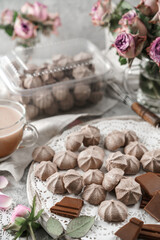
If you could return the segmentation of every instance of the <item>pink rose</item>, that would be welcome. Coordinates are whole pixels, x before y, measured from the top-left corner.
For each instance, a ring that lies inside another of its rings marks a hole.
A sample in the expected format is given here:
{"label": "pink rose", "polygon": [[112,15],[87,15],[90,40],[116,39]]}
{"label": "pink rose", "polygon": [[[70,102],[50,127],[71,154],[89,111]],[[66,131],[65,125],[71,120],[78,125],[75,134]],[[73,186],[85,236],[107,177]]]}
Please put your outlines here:
{"label": "pink rose", "polygon": [[145,40],[146,40],[146,36],[141,36],[135,35],[129,34],[131,33],[121,32],[117,37],[113,46],[116,48],[119,55],[125,58],[131,59],[134,58],[140,54],[143,48]]}
{"label": "pink rose", "polygon": [[95,25],[99,26],[103,26],[107,20],[107,19],[110,15],[111,11],[111,0],[99,0],[98,2],[93,5],[92,9],[90,14],[92,18],[92,23]]}
{"label": "pink rose", "polygon": [[159,0],[157,4],[158,6],[158,11],[157,12],[150,22],[156,24],[156,23],[160,23],[160,2]]}
{"label": "pink rose", "polygon": [[31,212],[31,209],[25,206],[21,205],[17,205],[14,210],[11,217],[11,223],[15,223],[14,222],[17,217],[23,217],[24,218],[28,216],[29,212]]}
{"label": "pink rose", "polygon": [[27,15],[29,15],[33,16],[34,14],[34,8],[33,4],[26,2],[21,8],[21,13]]}
{"label": "pink rose", "polygon": [[141,21],[137,15],[136,11],[134,10],[130,10],[129,12],[125,13],[122,17],[119,22],[120,26],[121,24],[124,30],[124,27],[128,27],[128,31],[126,32],[130,32],[130,29],[132,33],[137,34],[137,32],[139,36],[143,36],[147,35],[147,30],[145,26],[142,21]]}
{"label": "pink rose", "polygon": [[159,67],[160,67],[160,37],[157,37],[150,45],[147,49],[147,53],[148,52],[151,59],[155,62],[156,62]]}
{"label": "pink rose", "polygon": [[61,26],[61,21],[60,17],[58,13],[49,13],[48,16],[47,20],[44,22],[43,21],[43,25],[47,26],[51,26],[53,30],[54,35],[55,34],[58,34],[57,29],[57,28]]}
{"label": "pink rose", "polygon": [[6,9],[2,12],[1,16],[1,20],[2,24],[3,24],[7,25],[12,23],[13,19],[13,14],[14,14],[12,10]]}
{"label": "pink rose", "polygon": [[158,7],[157,2],[159,1],[155,0],[141,0],[140,4],[136,7],[145,15],[148,16],[156,14],[157,10],[158,12]]}
{"label": "pink rose", "polygon": [[41,3],[37,2],[36,2],[33,4],[34,8],[34,15],[38,21],[45,21],[47,19],[48,15],[47,6]]}
{"label": "pink rose", "polygon": [[21,38],[24,39],[34,38],[36,35],[36,26],[34,25],[29,21],[19,16],[16,19],[14,27],[14,34],[15,38],[16,36]]}

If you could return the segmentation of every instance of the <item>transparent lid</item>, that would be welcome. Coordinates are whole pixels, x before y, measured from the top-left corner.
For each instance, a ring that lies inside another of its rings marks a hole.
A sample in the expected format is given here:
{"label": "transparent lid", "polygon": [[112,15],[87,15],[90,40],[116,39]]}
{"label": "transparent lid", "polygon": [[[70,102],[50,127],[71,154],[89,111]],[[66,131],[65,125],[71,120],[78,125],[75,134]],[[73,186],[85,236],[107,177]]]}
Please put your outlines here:
{"label": "transparent lid", "polygon": [[[82,81],[89,82],[98,81],[98,77],[105,75],[106,79],[110,77],[111,71],[110,65],[106,60],[104,61],[100,51],[94,44],[89,41],[85,39],[72,39],[56,43],[23,49],[17,49],[13,51],[9,54],[5,56],[0,59],[0,78],[9,89],[13,93],[17,93],[23,95],[28,95],[45,88],[50,88],[54,84],[55,86],[64,84],[72,87],[74,83],[75,78],[71,75],[63,81],[59,80],[58,76],[63,75],[68,76],[70,72],[77,68],[82,69],[83,74],[81,74],[76,78],[76,82]],[[26,87],[23,81],[23,87],[21,81],[27,78],[39,78],[43,79],[42,83],[38,83],[38,79],[36,82],[37,85]],[[90,70],[89,74],[84,72],[86,67]],[[49,76],[52,75],[52,78],[49,79],[45,76]]]}

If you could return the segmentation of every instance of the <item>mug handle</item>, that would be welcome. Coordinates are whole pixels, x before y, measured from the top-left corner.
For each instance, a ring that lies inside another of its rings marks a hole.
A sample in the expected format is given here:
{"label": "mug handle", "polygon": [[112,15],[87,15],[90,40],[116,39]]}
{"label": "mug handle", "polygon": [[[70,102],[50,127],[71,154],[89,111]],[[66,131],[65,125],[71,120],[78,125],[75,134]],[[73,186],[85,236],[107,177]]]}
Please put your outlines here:
{"label": "mug handle", "polygon": [[38,135],[39,135],[37,130],[36,127],[35,127],[31,124],[30,123],[26,123],[23,128],[23,138],[21,143],[19,147],[19,148],[23,148],[34,147],[32,146],[36,145],[38,139]]}

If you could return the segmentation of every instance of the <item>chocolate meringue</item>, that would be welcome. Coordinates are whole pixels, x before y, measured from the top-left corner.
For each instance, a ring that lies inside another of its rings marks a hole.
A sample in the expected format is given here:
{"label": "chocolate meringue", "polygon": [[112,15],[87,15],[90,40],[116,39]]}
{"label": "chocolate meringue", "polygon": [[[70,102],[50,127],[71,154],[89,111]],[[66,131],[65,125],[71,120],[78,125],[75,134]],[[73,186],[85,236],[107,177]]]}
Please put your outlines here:
{"label": "chocolate meringue", "polygon": [[124,203],[125,205],[129,205],[136,204],[139,200],[142,194],[141,192],[141,188],[139,184],[132,178],[125,178],[121,180],[120,183],[116,186],[115,191],[117,199]]}
{"label": "chocolate meringue", "polygon": [[134,175],[138,173],[140,169],[140,162],[136,157],[129,155],[124,155],[126,156],[127,166],[125,169],[125,174]]}
{"label": "chocolate meringue", "polygon": [[34,161],[38,162],[47,161],[51,161],[53,158],[55,154],[54,150],[50,147],[46,145],[42,145],[44,146],[36,147],[32,153],[32,157]]}
{"label": "chocolate meringue", "polygon": [[68,170],[65,174],[63,178],[64,185],[67,190],[71,195],[72,193],[77,195],[78,194],[81,192],[84,184],[83,183],[83,179],[81,175],[76,171],[72,169],[70,170]]}
{"label": "chocolate meringue", "polygon": [[83,176],[84,182],[85,185],[89,185],[93,183],[101,185],[104,177],[104,175],[100,170],[96,169],[95,170],[91,169],[89,170],[86,172],[85,172]]}
{"label": "chocolate meringue", "polygon": [[53,86],[52,90],[53,92],[53,94],[56,100],[58,101],[62,101],[66,99],[69,93],[69,91],[68,87],[64,85],[59,85],[61,86]]}
{"label": "chocolate meringue", "polygon": [[65,56],[60,54],[56,54],[58,55],[54,55],[52,58],[52,62],[56,65],[58,65],[58,61],[59,61],[64,58],[65,58]]}
{"label": "chocolate meringue", "polygon": [[39,112],[39,108],[31,104],[29,104],[25,105],[27,119],[33,119],[38,116]]}
{"label": "chocolate meringue", "polygon": [[77,54],[76,54],[73,59],[75,60],[73,61],[78,61],[90,59],[92,58],[92,54],[90,53],[85,52],[81,52]]}
{"label": "chocolate meringue", "polygon": [[29,63],[28,65],[27,63],[27,67],[28,69],[24,71],[32,74],[37,70],[38,66],[35,64]]}
{"label": "chocolate meringue", "polygon": [[130,142],[124,149],[125,154],[131,155],[136,157],[136,158],[140,160],[144,153],[148,151],[146,147],[141,143],[137,141],[133,141],[135,142]]}
{"label": "chocolate meringue", "polygon": [[114,151],[121,147],[123,147],[125,144],[125,135],[124,133],[120,131],[115,130],[113,131],[107,135],[104,141],[104,144],[105,148],[111,151]]}
{"label": "chocolate meringue", "polygon": [[51,116],[56,115],[58,112],[58,106],[57,102],[53,102],[51,106],[47,108],[44,109],[45,113]]}
{"label": "chocolate meringue", "polygon": [[125,220],[127,218],[128,214],[128,210],[126,206],[121,202],[116,200],[106,200],[101,203],[98,209],[98,213],[101,218],[105,221],[110,222],[121,222]]}
{"label": "chocolate meringue", "polygon": [[127,166],[126,156],[119,151],[118,151],[114,153],[110,153],[107,159],[106,160],[106,167],[107,171],[109,171],[113,168],[119,168],[123,170],[125,170],[125,169]]}
{"label": "chocolate meringue", "polygon": [[78,150],[82,144],[83,138],[84,138],[82,133],[78,132],[74,132],[76,133],[71,133],[71,134],[67,136],[66,143],[66,149],[74,152],[77,151],[78,151]]}
{"label": "chocolate meringue", "polygon": [[35,172],[35,176],[39,178],[40,180],[44,181],[49,177],[56,172],[57,172],[57,167],[55,163],[49,161],[45,162],[47,161],[42,161],[41,163],[36,165]]}
{"label": "chocolate meringue", "polygon": [[145,153],[144,154],[140,161],[142,164],[144,170],[148,172],[148,171],[151,172],[155,172],[159,173],[160,171],[160,149],[155,149],[157,150],[153,150]]}
{"label": "chocolate meringue", "polygon": [[87,185],[84,190],[82,196],[83,199],[89,203],[93,205],[98,205],[103,201],[105,200],[106,196],[106,192],[104,188],[100,185],[92,183],[91,185]]}
{"label": "chocolate meringue", "polygon": [[53,161],[57,166],[59,169],[64,170],[72,169],[76,167],[77,165],[77,155],[69,150],[64,150],[66,151],[63,151],[56,153],[55,154]]}
{"label": "chocolate meringue", "polygon": [[104,153],[103,149],[97,146],[90,146],[79,154],[78,159],[78,165],[81,170],[86,171],[90,169],[100,169],[103,163],[104,155]]}
{"label": "chocolate meringue", "polygon": [[98,145],[100,141],[100,130],[96,127],[89,125],[87,125],[83,127],[82,126],[81,131],[84,136],[83,142],[84,146],[89,147],[87,146],[94,145]]}
{"label": "chocolate meringue", "polygon": [[55,65],[54,64],[50,64],[49,66],[48,64],[48,70],[52,75],[53,78],[59,80],[61,80],[64,76],[64,72],[61,70],[57,70],[55,69]]}
{"label": "chocolate meringue", "polygon": [[77,101],[79,101],[83,99],[83,101],[86,101],[90,96],[91,90],[89,86],[90,85],[80,83],[78,85],[77,83],[74,89],[74,96]]}
{"label": "chocolate meringue", "polygon": [[38,107],[41,109],[44,109],[50,107],[54,101],[54,99],[50,91],[48,90],[44,90],[40,92],[36,92],[36,93],[33,97],[33,103]]}
{"label": "chocolate meringue", "polygon": [[23,84],[25,89],[26,87],[27,89],[41,87],[43,85],[42,81],[40,77],[34,77],[31,75],[26,75],[26,79],[25,77]]}
{"label": "chocolate meringue", "polygon": [[66,190],[64,186],[63,179],[64,174],[57,172],[56,172],[47,179],[47,189],[53,193],[58,194],[63,194],[67,191]]}
{"label": "chocolate meringue", "polygon": [[122,169],[118,168],[114,168],[112,169],[107,173],[104,175],[104,179],[103,180],[102,185],[106,191],[110,192],[111,191],[114,189],[122,178],[124,174],[124,171]]}
{"label": "chocolate meringue", "polygon": [[74,105],[74,101],[73,97],[71,93],[69,93],[66,98],[62,101],[59,102],[60,109],[63,111],[67,111],[71,109]]}
{"label": "chocolate meringue", "polygon": [[102,91],[96,91],[91,93],[89,98],[89,102],[94,103],[96,103],[100,101],[103,97],[104,96],[104,92]]}
{"label": "chocolate meringue", "polygon": [[78,67],[74,68],[72,74],[74,78],[78,80],[88,77],[92,75],[92,71],[87,68],[86,66],[80,65],[81,66],[76,66]]}
{"label": "chocolate meringue", "polygon": [[125,145],[127,145],[131,142],[136,141],[138,141],[138,138],[135,132],[131,130],[126,130],[125,132],[124,130],[125,136]]}

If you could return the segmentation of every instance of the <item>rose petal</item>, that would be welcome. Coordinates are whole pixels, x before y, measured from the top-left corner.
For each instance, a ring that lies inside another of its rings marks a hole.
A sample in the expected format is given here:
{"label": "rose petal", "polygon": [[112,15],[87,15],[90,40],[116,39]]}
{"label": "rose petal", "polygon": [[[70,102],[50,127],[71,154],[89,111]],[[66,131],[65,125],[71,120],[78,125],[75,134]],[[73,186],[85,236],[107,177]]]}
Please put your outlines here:
{"label": "rose petal", "polygon": [[4,189],[8,184],[8,181],[6,177],[2,176],[0,176],[0,189]]}
{"label": "rose petal", "polygon": [[0,209],[5,209],[9,208],[12,202],[12,199],[8,196],[2,193],[0,193]]}

